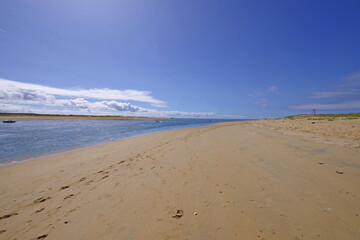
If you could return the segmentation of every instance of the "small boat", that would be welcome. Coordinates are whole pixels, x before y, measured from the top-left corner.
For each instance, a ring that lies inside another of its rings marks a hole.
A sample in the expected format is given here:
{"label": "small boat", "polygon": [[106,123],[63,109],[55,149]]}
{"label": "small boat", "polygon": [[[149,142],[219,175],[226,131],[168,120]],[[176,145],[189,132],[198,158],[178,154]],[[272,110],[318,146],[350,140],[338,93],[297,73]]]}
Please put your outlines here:
{"label": "small boat", "polygon": [[15,123],[17,121],[13,120],[4,120],[3,123]]}

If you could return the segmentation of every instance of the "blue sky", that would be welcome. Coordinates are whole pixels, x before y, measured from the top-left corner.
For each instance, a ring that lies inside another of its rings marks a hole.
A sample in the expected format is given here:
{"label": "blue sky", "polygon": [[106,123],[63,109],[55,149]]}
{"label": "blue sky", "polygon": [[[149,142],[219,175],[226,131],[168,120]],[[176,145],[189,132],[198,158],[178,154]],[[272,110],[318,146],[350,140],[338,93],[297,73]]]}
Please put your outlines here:
{"label": "blue sky", "polygon": [[315,107],[320,113],[360,112],[360,1],[211,1],[183,0],[143,1],[77,0],[47,1],[1,0],[0,5],[0,112],[20,112],[131,115],[147,116],[245,118],[276,117],[310,112]]}

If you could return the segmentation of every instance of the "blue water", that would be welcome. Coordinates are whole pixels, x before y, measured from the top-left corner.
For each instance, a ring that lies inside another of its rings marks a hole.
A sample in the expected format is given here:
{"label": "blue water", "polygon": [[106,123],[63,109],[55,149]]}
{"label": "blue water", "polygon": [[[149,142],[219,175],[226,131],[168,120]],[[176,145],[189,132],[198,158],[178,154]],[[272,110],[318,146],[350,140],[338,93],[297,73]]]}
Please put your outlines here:
{"label": "blue water", "polygon": [[8,163],[12,162],[75,149],[98,144],[127,138],[142,135],[169,130],[188,127],[203,126],[209,125],[215,123],[235,120],[207,119],[173,119],[171,120],[161,120],[157,122],[153,120],[139,121],[133,121],[89,120],[83,121],[79,120],[75,121],[69,120],[20,120],[13,124],[7,124],[0,122],[0,164]]}

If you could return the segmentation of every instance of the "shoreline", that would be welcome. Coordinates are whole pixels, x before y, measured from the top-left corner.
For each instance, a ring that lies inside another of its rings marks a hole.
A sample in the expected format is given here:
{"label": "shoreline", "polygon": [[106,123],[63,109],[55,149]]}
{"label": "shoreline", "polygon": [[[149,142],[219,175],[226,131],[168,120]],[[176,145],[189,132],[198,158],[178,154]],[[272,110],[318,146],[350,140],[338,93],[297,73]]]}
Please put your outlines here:
{"label": "shoreline", "polygon": [[[50,153],[45,153],[42,155],[32,157],[28,157],[17,160],[12,160],[14,161],[4,163],[0,163],[0,168],[2,167],[9,166],[15,164],[19,164],[23,162],[32,161],[43,158],[55,156],[61,154],[75,151],[83,149],[91,148],[93,147],[100,146],[111,143],[115,143],[121,141],[134,138],[150,135],[164,132],[173,131],[184,129],[190,129],[195,127],[182,127],[184,128],[179,128],[168,130],[153,132],[149,133],[141,134],[112,141],[105,142],[93,144],[86,146],[78,147],[73,149],[63,150],[59,150],[58,152]],[[245,122],[256,121],[254,120],[247,120],[245,121],[229,121],[226,123],[235,122]],[[218,123],[214,123],[208,125],[196,127],[197,128],[207,127],[213,125],[220,124]]]}
{"label": "shoreline", "polygon": [[[29,239],[43,237],[47,239],[183,239],[293,239],[358,239],[360,235],[358,227],[360,223],[360,164],[357,159],[360,150],[310,141],[293,135],[285,135],[276,130],[259,126],[252,121],[218,123],[207,126],[171,130],[126,139],[43,157],[33,160],[0,167],[0,236],[4,239],[24,238]],[[181,214],[175,217],[179,209]]]}
{"label": "shoreline", "polygon": [[[307,129],[304,130],[295,128],[288,124],[296,122],[296,121],[283,118],[276,118],[272,119],[267,119],[236,121],[229,121],[225,123],[235,123],[239,122],[244,123],[253,124],[274,130],[278,131],[282,134],[287,135],[292,135],[299,136],[306,140],[318,142],[333,145],[339,145],[352,148],[360,148],[360,141],[353,141],[353,139],[338,138],[334,135],[325,134],[319,135],[310,133]],[[145,136],[158,133],[178,130],[183,129],[200,128],[207,127],[212,125],[221,124],[221,123],[213,123],[208,125],[196,127],[187,127],[148,133],[142,134],[137,135],[125,138],[107,142],[98,143],[66,150],[59,150],[58,152],[50,153],[45,153],[41,155],[32,157],[28,157],[13,161],[4,163],[0,163],[0,168],[6,166],[17,164],[27,161],[31,161],[42,158],[54,156],[65,153],[79,150],[103,145],[117,142],[129,139],[134,138]],[[345,121],[346,124],[356,122],[358,129],[353,130],[360,134],[360,121]],[[344,132],[342,138],[349,133]],[[360,140],[360,135],[354,140]],[[341,124],[344,124],[344,121],[341,121]]]}

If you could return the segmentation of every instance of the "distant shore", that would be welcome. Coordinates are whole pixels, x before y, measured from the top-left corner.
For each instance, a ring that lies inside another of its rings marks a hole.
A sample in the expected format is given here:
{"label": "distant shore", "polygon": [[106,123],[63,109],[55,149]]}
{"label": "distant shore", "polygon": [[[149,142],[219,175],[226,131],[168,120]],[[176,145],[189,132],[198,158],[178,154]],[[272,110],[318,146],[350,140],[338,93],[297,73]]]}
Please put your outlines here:
{"label": "distant shore", "polygon": [[18,113],[0,113],[0,120],[146,120],[167,119],[172,119],[170,118],[165,118],[147,117],[143,117],[121,116],[105,116],[83,115],[62,115],[40,114]]}

